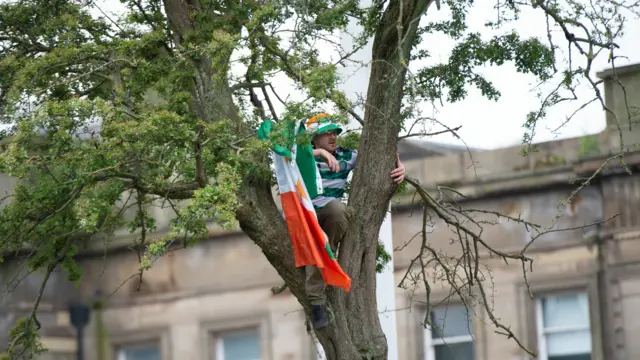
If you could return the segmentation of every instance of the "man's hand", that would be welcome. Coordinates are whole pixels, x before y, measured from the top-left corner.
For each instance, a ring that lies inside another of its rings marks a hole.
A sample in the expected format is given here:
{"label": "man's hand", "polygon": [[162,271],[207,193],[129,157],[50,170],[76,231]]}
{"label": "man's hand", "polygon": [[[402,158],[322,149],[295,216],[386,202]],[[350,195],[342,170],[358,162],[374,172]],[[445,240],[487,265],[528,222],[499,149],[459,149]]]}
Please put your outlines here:
{"label": "man's hand", "polygon": [[396,156],[396,166],[398,167],[391,172],[391,176],[395,182],[399,184],[403,182],[405,178],[406,173],[404,164],[400,161],[399,154],[397,151]]}
{"label": "man's hand", "polygon": [[330,170],[335,172],[339,172],[340,170],[340,165],[339,163],[333,155],[327,151],[323,149],[314,149],[313,152],[314,157],[319,157],[323,158],[329,167]]}

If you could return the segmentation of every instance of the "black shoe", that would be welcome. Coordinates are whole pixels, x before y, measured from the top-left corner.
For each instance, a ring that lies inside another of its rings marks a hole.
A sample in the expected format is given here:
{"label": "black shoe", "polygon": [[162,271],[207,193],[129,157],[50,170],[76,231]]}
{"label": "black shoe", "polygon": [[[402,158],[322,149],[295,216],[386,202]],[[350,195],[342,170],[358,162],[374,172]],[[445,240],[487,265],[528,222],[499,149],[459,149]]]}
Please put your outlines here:
{"label": "black shoe", "polygon": [[312,325],[314,329],[319,329],[324,328],[328,326],[328,320],[326,314],[322,305],[312,305],[311,313]]}

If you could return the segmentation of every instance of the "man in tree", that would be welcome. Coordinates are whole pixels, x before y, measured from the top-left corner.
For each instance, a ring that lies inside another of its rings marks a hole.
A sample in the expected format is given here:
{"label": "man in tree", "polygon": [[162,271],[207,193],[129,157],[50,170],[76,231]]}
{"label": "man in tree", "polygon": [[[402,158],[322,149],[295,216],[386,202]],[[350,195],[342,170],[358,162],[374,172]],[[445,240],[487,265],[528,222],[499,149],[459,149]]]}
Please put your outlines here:
{"label": "man in tree", "polygon": [[[307,123],[307,130],[314,134],[312,140],[313,150],[322,183],[323,192],[312,199],[319,223],[327,235],[332,248],[335,253],[339,244],[345,234],[349,223],[350,215],[347,205],[342,201],[345,191],[345,186],[350,172],[356,167],[357,157],[357,151],[343,148],[337,145],[337,137],[342,131],[341,127],[331,121],[329,115],[321,114],[311,118]],[[328,323],[324,307],[326,301],[325,294],[325,284],[318,268],[314,266],[306,266],[306,293],[312,305],[312,323],[314,330],[326,327]],[[405,179],[405,168],[396,152],[396,168],[391,172],[391,176],[396,183],[400,184]]]}
{"label": "man in tree", "polygon": [[[178,238],[187,246],[208,235],[211,218],[227,230],[239,227],[257,244],[304,309],[311,308],[304,278],[298,271],[287,236],[287,226],[273,200],[271,171],[264,143],[251,136],[258,119],[300,119],[311,103],[334,104],[344,118],[349,114],[362,125],[358,164],[349,194],[350,226],[341,244],[342,268],[358,285],[356,291],[326,295],[338,317],[319,338],[329,360],[387,359],[388,348],[376,307],[376,247],[380,227],[395,189],[388,172],[401,182],[404,171],[394,155],[400,133],[435,121],[459,138],[454,128],[423,115],[423,105],[464,100],[472,86],[493,101],[502,93],[480,70],[485,66],[509,65],[540,82],[538,90],[554,84],[539,108],[526,115],[524,142],[528,150],[538,125],[552,106],[575,96],[579,82],[590,84],[603,107],[605,103],[592,70],[600,57],[620,58],[618,39],[624,34],[625,12],[638,13],[639,5],[633,1],[597,1],[592,7],[575,6],[574,2],[499,2],[498,18],[487,22],[485,33],[467,27],[468,18],[480,10],[472,0],[441,2],[448,16],[435,20],[440,1],[424,0],[353,1],[343,0],[318,2],[284,1],[122,0],[124,13],[117,17],[92,15],[101,11],[98,2],[71,0],[0,1],[0,113],[16,124],[11,142],[0,151],[0,172],[18,180],[10,200],[0,196],[0,255],[28,248],[28,272],[44,272],[43,290],[55,269],[64,268],[72,281],[82,275],[75,256],[96,236],[111,236],[123,223],[136,233],[135,243],[140,250],[140,275],[174,247]],[[484,291],[480,260],[495,252],[482,237],[484,221],[473,220],[479,212],[442,204],[411,179],[406,179],[417,189],[425,219],[427,209],[438,209],[435,218],[447,223],[466,252],[467,261],[460,261],[467,278],[449,277],[445,280],[460,295],[480,290],[482,304],[491,322],[511,339],[516,336],[494,316]],[[330,40],[341,60],[322,61],[316,40],[341,32],[353,21],[364,27],[353,43],[356,51],[371,40],[371,61],[355,61],[369,67],[368,89],[362,100],[364,115],[360,117],[339,87],[338,67],[353,60],[353,52]],[[9,360],[37,350],[38,305],[49,300],[37,298],[31,312],[10,332]],[[324,169],[343,169],[325,172],[337,179],[348,173],[346,155],[336,147],[335,135],[320,135],[314,140]],[[423,245],[415,256],[420,266],[408,268],[424,291],[431,280],[424,277],[425,265],[457,276],[458,265],[452,268],[439,258],[439,250]],[[526,39],[512,27],[522,11],[533,11],[548,18],[540,33]],[[169,223],[154,220],[151,201],[186,201]],[[305,102],[284,101],[276,94],[285,83],[275,76],[284,73],[293,81]],[[435,61],[432,35],[444,35],[455,41],[450,56]],[[85,133],[99,119],[101,132],[82,142],[71,134]],[[531,260],[524,253],[531,242],[519,254],[499,256],[520,260],[526,270]],[[345,206],[331,201],[318,209],[321,220],[335,203],[346,216]],[[286,106],[280,113],[272,106],[272,95]],[[341,191],[331,194],[328,177],[325,197],[341,198]],[[170,231],[160,239],[153,235],[163,225]],[[138,208],[132,220],[124,215],[129,208]],[[294,31],[291,41],[283,40],[282,33]],[[568,58],[558,51],[569,48]],[[460,219],[474,223],[463,227]],[[39,128],[47,131],[45,142]]]}

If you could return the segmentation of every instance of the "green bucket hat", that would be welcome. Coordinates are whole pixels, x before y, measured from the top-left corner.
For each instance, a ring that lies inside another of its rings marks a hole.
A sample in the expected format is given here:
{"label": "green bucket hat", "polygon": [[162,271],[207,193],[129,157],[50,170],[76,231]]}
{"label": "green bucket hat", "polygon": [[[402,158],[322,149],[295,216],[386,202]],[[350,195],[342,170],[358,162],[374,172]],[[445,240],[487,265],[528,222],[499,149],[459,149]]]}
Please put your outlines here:
{"label": "green bucket hat", "polygon": [[314,116],[307,121],[305,125],[308,132],[315,134],[320,134],[329,131],[335,130],[338,135],[343,131],[341,127],[331,121],[330,115],[323,113]]}

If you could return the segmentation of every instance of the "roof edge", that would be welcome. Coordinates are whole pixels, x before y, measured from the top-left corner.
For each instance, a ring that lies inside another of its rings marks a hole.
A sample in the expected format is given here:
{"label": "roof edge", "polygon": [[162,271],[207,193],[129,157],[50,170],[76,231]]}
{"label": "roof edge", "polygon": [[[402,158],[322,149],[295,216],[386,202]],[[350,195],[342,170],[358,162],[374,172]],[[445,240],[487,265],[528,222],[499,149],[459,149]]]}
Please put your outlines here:
{"label": "roof edge", "polygon": [[639,63],[635,63],[622,66],[617,66],[605,69],[601,71],[596,73],[596,75],[599,79],[606,80],[616,76],[625,75],[636,73],[640,73],[640,61]]}

